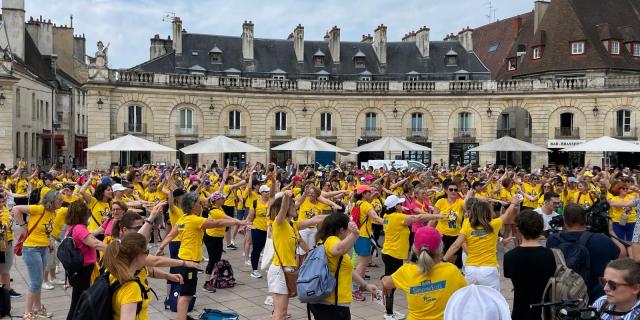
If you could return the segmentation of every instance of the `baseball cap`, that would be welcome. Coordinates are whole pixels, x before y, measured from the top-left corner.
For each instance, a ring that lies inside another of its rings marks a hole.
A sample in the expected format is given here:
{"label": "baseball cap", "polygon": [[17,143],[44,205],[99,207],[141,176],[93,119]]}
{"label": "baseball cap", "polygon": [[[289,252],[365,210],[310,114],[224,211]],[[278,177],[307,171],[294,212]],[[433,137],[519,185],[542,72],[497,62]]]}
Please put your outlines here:
{"label": "baseball cap", "polygon": [[385,208],[389,209],[393,208],[397,205],[404,202],[406,200],[403,198],[399,198],[399,197],[395,195],[390,195],[392,196],[387,197],[384,203]]}
{"label": "baseball cap", "polygon": [[456,291],[449,299],[446,306],[444,314],[444,319],[451,320],[465,319],[488,320],[507,320],[511,319],[509,305],[501,293],[491,287],[480,285],[476,285],[472,284]]}
{"label": "baseball cap", "polygon": [[185,194],[187,192],[183,189],[178,189],[174,190],[172,194],[174,198],[176,198]]}
{"label": "baseball cap", "polygon": [[221,199],[225,199],[226,197],[226,195],[224,193],[217,191],[210,195],[209,200],[213,202],[217,201]]}
{"label": "baseball cap", "polygon": [[361,185],[356,189],[356,193],[359,194],[363,194],[363,193],[368,191],[372,191],[375,189],[368,185]]}
{"label": "baseball cap", "polygon": [[358,175],[362,175],[363,173],[363,171],[359,169],[355,171],[355,174]]}
{"label": "baseball cap", "polygon": [[577,183],[578,181],[578,179],[574,177],[569,177],[568,179],[568,183]]}
{"label": "baseball cap", "polygon": [[284,192],[280,191],[281,192],[277,192],[274,196],[274,199],[278,199],[283,197],[284,196]]}
{"label": "baseball cap", "polygon": [[189,179],[191,182],[196,181],[200,178],[196,175],[192,175],[188,177],[190,178]]}
{"label": "baseball cap", "polygon": [[418,252],[425,251],[432,254],[439,249],[442,243],[442,236],[439,231],[434,228],[430,226],[426,226],[421,228],[415,233],[414,240],[414,247]]}
{"label": "baseball cap", "polygon": [[127,189],[121,184],[115,184],[112,186],[112,190],[115,192],[119,191],[123,191]]}
{"label": "baseball cap", "polygon": [[101,182],[99,183],[106,184],[112,184],[113,182],[113,180],[109,177],[104,177],[100,180]]}
{"label": "baseball cap", "polygon": [[70,183],[64,183],[62,187],[63,189],[74,190],[74,185]]}
{"label": "baseball cap", "polygon": [[292,177],[292,181],[301,181],[303,180],[301,176],[297,175],[295,175]]}
{"label": "baseball cap", "polygon": [[193,170],[193,168],[191,167],[187,167],[186,171],[187,170]]}
{"label": "baseball cap", "polygon": [[481,180],[473,182],[472,187],[473,188],[480,187],[478,186],[483,186],[487,183],[484,181]]}
{"label": "baseball cap", "polygon": [[585,177],[593,177],[593,173],[591,171],[587,171],[582,175]]}
{"label": "baseball cap", "polygon": [[44,180],[51,180],[55,179],[53,177],[53,175],[47,173],[47,174],[44,175]]}
{"label": "baseball cap", "polygon": [[86,176],[82,176],[80,177],[76,180],[76,184],[81,185],[83,185],[88,179],[88,177]]}
{"label": "baseball cap", "polygon": [[370,175],[366,175],[364,179],[364,181],[370,181],[375,180],[374,176]]}
{"label": "baseball cap", "polygon": [[259,193],[268,192],[270,191],[270,187],[266,185],[261,185],[259,189]]}

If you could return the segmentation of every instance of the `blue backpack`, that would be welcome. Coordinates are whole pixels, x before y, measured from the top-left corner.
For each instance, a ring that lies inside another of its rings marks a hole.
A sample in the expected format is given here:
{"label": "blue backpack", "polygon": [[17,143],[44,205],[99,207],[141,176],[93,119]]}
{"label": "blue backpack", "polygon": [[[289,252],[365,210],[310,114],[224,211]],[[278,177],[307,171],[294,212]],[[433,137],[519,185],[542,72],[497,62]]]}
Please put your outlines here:
{"label": "blue backpack", "polygon": [[235,312],[229,311],[222,311],[215,309],[204,309],[204,312],[200,315],[199,320],[237,320],[239,319],[239,315]]}
{"label": "blue backpack", "polygon": [[310,251],[308,255],[300,267],[296,284],[297,291],[299,300],[303,303],[316,303],[321,301],[335,290],[335,299],[337,304],[337,281],[343,256],[340,257],[337,266],[335,276],[330,273],[325,252],[325,245],[319,245]]}

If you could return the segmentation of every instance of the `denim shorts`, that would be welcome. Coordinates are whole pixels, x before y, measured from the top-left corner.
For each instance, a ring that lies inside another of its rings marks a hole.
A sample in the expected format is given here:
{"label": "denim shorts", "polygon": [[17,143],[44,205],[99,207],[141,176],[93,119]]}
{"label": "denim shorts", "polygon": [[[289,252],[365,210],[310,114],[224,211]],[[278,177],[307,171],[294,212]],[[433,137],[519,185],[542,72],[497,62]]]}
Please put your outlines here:
{"label": "denim shorts", "polygon": [[47,263],[47,258],[49,249],[48,246],[42,247],[28,247],[24,246],[23,249],[23,259],[27,267],[27,271],[29,276],[28,291],[31,293],[37,293],[41,288],[43,280],[43,275],[45,267]]}
{"label": "denim shorts", "polygon": [[359,237],[356,242],[354,246],[354,249],[357,255],[360,256],[366,257],[367,256],[371,256],[371,242],[369,238],[365,237]]}
{"label": "denim shorts", "polygon": [[248,210],[246,209],[237,209],[236,212],[236,218],[239,220],[244,220],[247,215]]}

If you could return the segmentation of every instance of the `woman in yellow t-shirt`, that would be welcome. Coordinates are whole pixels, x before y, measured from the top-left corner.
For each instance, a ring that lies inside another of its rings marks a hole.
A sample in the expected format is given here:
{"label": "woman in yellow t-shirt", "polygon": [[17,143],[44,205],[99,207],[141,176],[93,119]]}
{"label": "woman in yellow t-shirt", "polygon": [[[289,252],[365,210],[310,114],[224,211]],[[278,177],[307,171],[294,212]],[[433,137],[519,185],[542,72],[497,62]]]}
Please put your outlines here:
{"label": "woman in yellow t-shirt", "polygon": [[248,208],[249,211],[247,219],[251,224],[249,228],[252,242],[252,249],[250,257],[252,270],[250,276],[255,279],[262,277],[258,267],[260,255],[265,246],[267,235],[267,221],[269,213],[269,207],[271,191],[271,188],[266,185],[259,186],[258,192],[260,196],[249,203]]}
{"label": "woman in yellow t-shirt", "polygon": [[333,319],[338,320],[351,319],[351,315],[349,305],[352,301],[351,288],[353,283],[358,284],[362,290],[367,290],[374,296],[378,288],[375,285],[369,284],[354,271],[349,252],[359,237],[359,230],[357,226],[354,222],[350,222],[348,216],[343,214],[331,214],[326,217],[323,222],[319,225],[317,235],[317,240],[323,242],[329,272],[333,275],[337,275],[336,289],[324,299],[323,303],[309,303],[308,306],[315,319]]}
{"label": "woman in yellow t-shirt", "polygon": [[[12,214],[16,222],[22,229],[21,233],[26,235],[28,231],[32,230],[26,239],[23,244],[23,258],[26,265],[29,276],[28,290],[25,309],[25,317],[50,317],[52,316],[41,303],[40,296],[43,280],[44,268],[47,264],[48,252],[50,244],[50,236],[53,229],[53,221],[56,215],[55,211],[61,207],[63,202],[61,194],[55,190],[50,190],[44,196],[39,205],[26,205],[14,206],[12,210]],[[23,214],[29,215],[28,224],[24,222],[24,218]]]}
{"label": "woman in yellow t-shirt", "polygon": [[11,288],[10,271],[14,261],[13,244],[14,237],[12,229],[13,225],[13,219],[6,205],[8,195],[4,192],[0,192],[0,231],[2,235],[2,240],[0,240],[0,251],[3,251],[5,256],[4,263],[0,263],[0,282],[4,288],[8,289],[10,297],[20,297],[21,295]]}
{"label": "woman in yellow t-shirt", "polygon": [[[165,248],[171,240],[180,233],[181,238],[181,242],[178,254],[178,258],[185,261],[190,261],[198,263],[202,260],[202,243],[205,229],[224,227],[232,225],[240,225],[245,223],[233,218],[212,220],[202,217],[203,206],[201,202],[199,191],[185,193],[181,203],[181,208],[184,213],[183,217],[179,219],[170,232],[163,240],[158,249],[157,255],[162,255]],[[180,286],[180,296],[178,300],[177,319],[185,319],[190,301],[196,290],[198,270],[184,266],[176,268],[176,272],[182,275],[184,281]]]}
{"label": "woman in yellow t-shirt", "polygon": [[638,200],[637,194],[630,191],[626,183],[622,182],[615,182],[610,189],[612,195],[607,199],[611,207],[609,214],[611,221],[612,230],[618,238],[628,241],[632,240],[634,230],[636,222],[636,204]]}
{"label": "woman in yellow t-shirt", "polygon": [[148,306],[153,295],[149,294],[150,289],[146,279],[142,280],[136,273],[139,270],[143,269],[148,252],[147,247],[147,239],[142,235],[138,233],[127,233],[118,241],[111,242],[107,247],[105,254],[104,264],[110,275],[109,280],[113,283],[117,280],[121,285],[113,294],[112,299],[113,319],[124,320],[148,320]]}
{"label": "woman in yellow t-shirt", "polygon": [[[455,184],[451,184],[445,189],[447,198],[442,198],[437,201],[434,206],[434,213],[445,215],[448,217],[435,221],[430,221],[430,225],[435,227],[443,236],[444,249],[448,250],[450,246],[454,243],[460,231],[463,218],[463,208],[464,200],[459,198],[458,189]],[[462,267],[462,261],[460,252],[456,250],[454,257],[456,266],[460,268]]]}
{"label": "woman in yellow t-shirt", "polygon": [[[391,195],[385,199],[384,206],[384,231],[385,237],[382,252],[382,259],[385,265],[385,276],[390,276],[403,265],[403,260],[408,259],[409,247],[410,227],[417,222],[425,222],[431,219],[445,218],[444,216],[428,214],[426,213],[415,215],[407,215],[403,213],[404,209],[402,205],[405,201],[405,198],[400,198],[395,195]],[[386,298],[385,304],[386,308],[386,315],[395,319],[400,319],[405,317],[397,312],[393,312],[394,290],[390,291]]]}
{"label": "woman in yellow t-shirt", "polygon": [[519,209],[522,198],[518,196],[514,196],[511,200],[510,205],[501,216],[497,218],[493,218],[493,210],[490,204],[485,201],[476,201],[469,207],[469,218],[464,221],[459,235],[456,240],[447,251],[443,258],[445,261],[449,260],[466,242],[467,254],[467,259],[465,265],[465,278],[469,283],[488,286],[500,291],[500,278],[497,257],[497,253],[498,235],[503,225],[503,221],[510,219],[515,216]]}
{"label": "woman in yellow t-shirt", "polygon": [[578,204],[584,208],[587,209],[593,205],[599,198],[599,194],[592,192],[592,191],[589,185],[586,181],[579,181],[577,187],[578,191],[575,195],[574,200],[573,198],[574,203]]}
{"label": "woman in yellow t-shirt", "polygon": [[466,281],[456,266],[447,262],[441,262],[443,247],[442,235],[435,228],[427,226],[419,229],[415,235],[413,249],[418,258],[416,263],[405,264],[390,276],[383,277],[382,282],[384,292],[386,296],[395,288],[405,291],[407,297],[408,311],[407,320],[438,320],[443,319],[446,304],[455,291],[467,285]]}
{"label": "woman in yellow t-shirt", "polygon": [[[110,184],[106,183],[100,183],[96,188],[93,196],[85,192],[90,185],[92,180],[97,177],[95,173],[92,173],[90,177],[80,189],[79,192],[84,198],[92,212],[89,220],[88,229],[90,231],[97,229],[103,222],[105,218],[111,215],[111,201],[113,197],[113,191]],[[105,238],[101,235],[96,237],[101,241]]]}

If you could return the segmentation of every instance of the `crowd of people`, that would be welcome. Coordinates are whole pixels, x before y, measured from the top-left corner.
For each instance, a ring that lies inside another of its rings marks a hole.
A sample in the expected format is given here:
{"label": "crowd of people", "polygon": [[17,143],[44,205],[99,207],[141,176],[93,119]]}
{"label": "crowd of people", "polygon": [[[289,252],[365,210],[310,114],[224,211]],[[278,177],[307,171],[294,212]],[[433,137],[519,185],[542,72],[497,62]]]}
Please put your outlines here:
{"label": "crowd of people", "polygon": [[[311,248],[323,245],[329,271],[338,279],[332,295],[306,306],[315,319],[351,319],[350,304],[370,296],[385,305],[384,319],[514,319],[541,319],[546,307],[530,308],[541,302],[548,282],[557,271],[558,260],[552,248],[565,248],[567,243],[580,245],[588,262],[583,270],[576,268],[587,287],[589,304],[601,319],[637,319],[640,313],[640,224],[635,223],[640,203],[640,188],[635,174],[627,169],[604,169],[588,164],[583,168],[558,170],[550,168],[527,170],[497,166],[440,168],[437,164],[424,171],[363,168],[342,164],[318,168],[294,165],[248,164],[242,169],[226,167],[145,165],[139,168],[117,166],[104,171],[42,169],[22,163],[14,168],[0,170],[0,281],[12,299],[22,295],[11,288],[11,270],[16,254],[22,255],[28,276],[24,320],[52,317],[41,301],[41,290],[64,284],[73,288],[68,318],[72,319],[81,294],[102,274],[122,284],[113,295],[113,319],[147,319],[150,299],[148,278],[167,279],[166,305],[173,286],[178,286],[177,320],[191,319],[187,312],[197,289],[216,293],[214,269],[225,251],[241,249],[251,279],[266,278],[269,295],[264,302],[273,306],[272,319],[287,320],[289,300],[294,298],[295,277]],[[84,259],[80,270],[63,279],[56,276],[58,244],[66,237],[73,238]],[[504,251],[502,275],[512,281],[514,292],[512,312],[500,292],[500,259]],[[405,291],[408,312],[407,316],[393,309],[396,290]],[[594,205],[606,202],[604,226],[594,227]],[[370,278],[368,270],[384,263],[384,276],[379,280]],[[265,275],[261,269],[261,260],[270,259]],[[272,243],[273,257],[264,248]],[[149,254],[150,243],[158,249]]]}

